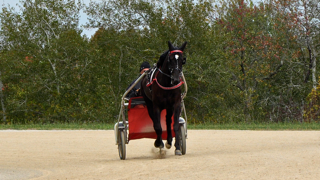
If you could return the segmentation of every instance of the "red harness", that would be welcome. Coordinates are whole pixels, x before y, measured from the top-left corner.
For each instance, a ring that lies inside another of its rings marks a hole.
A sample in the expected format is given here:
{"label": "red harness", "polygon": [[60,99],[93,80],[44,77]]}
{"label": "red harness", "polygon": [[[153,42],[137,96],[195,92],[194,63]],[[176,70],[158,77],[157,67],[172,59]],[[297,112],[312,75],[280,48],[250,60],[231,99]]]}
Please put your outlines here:
{"label": "red harness", "polygon": [[159,84],[159,82],[157,80],[157,76],[159,72],[160,71],[158,71],[152,81],[147,84],[146,86],[148,87],[152,85],[154,81],[156,82],[159,87],[165,90],[171,90],[175,89],[179,87],[184,83],[180,77],[180,83],[174,86],[170,87],[165,87]]}
{"label": "red harness", "polygon": [[174,50],[169,52],[171,53],[169,54],[174,53],[175,53],[175,52],[183,54],[183,51],[179,50]]}

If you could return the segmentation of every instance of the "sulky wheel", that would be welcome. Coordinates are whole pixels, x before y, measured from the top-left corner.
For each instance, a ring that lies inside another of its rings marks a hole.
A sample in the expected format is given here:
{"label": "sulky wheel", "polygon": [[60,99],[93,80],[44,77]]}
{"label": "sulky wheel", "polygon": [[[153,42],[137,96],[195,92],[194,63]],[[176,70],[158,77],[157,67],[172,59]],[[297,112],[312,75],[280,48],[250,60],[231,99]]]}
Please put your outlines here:
{"label": "sulky wheel", "polygon": [[126,144],[125,131],[123,130],[119,130],[119,134],[118,145],[119,156],[121,160],[125,160],[126,156]]}
{"label": "sulky wheel", "polygon": [[186,140],[185,129],[183,125],[180,125],[180,148],[182,155],[185,155],[186,153]]}

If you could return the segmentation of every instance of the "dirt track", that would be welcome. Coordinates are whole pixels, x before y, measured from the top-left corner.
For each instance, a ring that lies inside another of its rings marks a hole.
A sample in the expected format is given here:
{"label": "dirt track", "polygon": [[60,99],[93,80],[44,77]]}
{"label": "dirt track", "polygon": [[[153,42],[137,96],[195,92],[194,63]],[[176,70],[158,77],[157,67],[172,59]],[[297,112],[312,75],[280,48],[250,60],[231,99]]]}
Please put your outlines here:
{"label": "dirt track", "polygon": [[0,131],[0,180],[15,179],[124,179],[291,179],[320,179],[320,131],[244,131],[188,130],[187,153],[183,156],[174,156],[174,149],[167,150],[165,158],[160,160],[154,152],[153,140],[149,139],[132,140],[127,147],[127,160],[119,160],[118,152],[115,143],[113,131],[10,131]]}

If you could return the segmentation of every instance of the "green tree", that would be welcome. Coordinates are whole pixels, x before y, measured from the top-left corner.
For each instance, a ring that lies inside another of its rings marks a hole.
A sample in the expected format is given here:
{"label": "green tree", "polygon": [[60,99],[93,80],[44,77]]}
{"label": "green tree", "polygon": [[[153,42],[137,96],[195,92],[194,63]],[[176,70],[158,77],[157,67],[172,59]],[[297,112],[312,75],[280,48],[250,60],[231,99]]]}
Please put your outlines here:
{"label": "green tree", "polygon": [[3,7],[1,15],[1,30],[0,35],[3,40],[1,47],[1,71],[3,74],[3,81],[8,87],[4,93],[7,110],[8,122],[42,122],[59,120],[66,121],[71,115],[77,113],[70,109],[79,97],[75,97],[80,93],[84,93],[82,89],[79,93],[77,88],[88,82],[82,78],[90,64],[90,60],[87,53],[88,43],[81,35],[81,31],[78,27],[79,15],[82,5],[80,2],[59,0],[59,1],[43,0],[35,1],[27,0],[20,3],[20,9],[17,13],[14,8]]}
{"label": "green tree", "polygon": [[[268,116],[272,121],[280,113],[284,113],[278,111],[280,106],[286,106],[291,103],[301,100],[301,97],[295,96],[300,93],[305,95],[303,88],[297,88],[294,86],[298,84],[303,86],[303,80],[301,71],[297,74],[296,70],[300,69],[304,70],[302,66],[297,66],[299,59],[299,52],[295,36],[292,29],[294,15],[289,14],[284,11],[277,11],[272,4],[265,4],[261,3],[258,7],[250,1],[246,2],[243,0],[235,0],[228,3],[222,4],[220,11],[221,16],[217,22],[221,30],[224,34],[220,37],[225,41],[221,53],[227,60],[225,65],[228,69],[231,81],[239,91],[237,95],[242,98],[243,113],[247,121],[258,119],[264,119]],[[293,108],[297,108],[296,104]]]}
{"label": "green tree", "polygon": [[[120,97],[129,83],[136,77],[138,66],[143,61],[147,61],[152,64],[157,62],[159,57],[167,48],[167,41],[170,40],[176,45],[188,40],[188,44],[185,55],[188,58],[187,63],[184,67],[184,71],[189,87],[187,102],[188,109],[190,109],[191,119],[199,119],[198,117],[204,118],[203,114],[213,109],[206,104],[200,105],[202,99],[206,99],[202,92],[208,95],[209,84],[203,81],[203,68],[207,71],[210,67],[205,65],[212,59],[206,54],[212,54],[210,39],[210,34],[209,16],[213,6],[207,1],[199,1],[197,4],[190,0],[176,1],[154,1],[130,0],[111,1],[93,2],[85,9],[89,16],[90,22],[87,26],[94,27],[102,27],[97,33],[99,34],[91,40],[95,42],[100,54],[100,61],[107,70],[108,81],[113,90],[111,94],[117,94],[112,99],[115,103],[120,102]],[[201,109],[205,109],[200,113],[196,112]],[[122,87],[119,92],[118,83]],[[118,108],[118,103],[115,107]]]}

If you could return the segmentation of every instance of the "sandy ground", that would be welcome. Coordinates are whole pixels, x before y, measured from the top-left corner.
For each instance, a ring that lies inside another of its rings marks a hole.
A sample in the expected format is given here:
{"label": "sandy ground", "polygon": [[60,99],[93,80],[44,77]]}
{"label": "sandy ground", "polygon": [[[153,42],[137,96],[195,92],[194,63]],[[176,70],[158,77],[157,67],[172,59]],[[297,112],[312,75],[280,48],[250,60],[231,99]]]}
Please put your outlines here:
{"label": "sandy ground", "polygon": [[223,130],[188,130],[187,153],[183,156],[174,156],[174,148],[167,150],[165,158],[160,159],[153,147],[153,139],[142,139],[130,141],[127,146],[127,160],[119,160],[117,147],[115,143],[113,131],[77,131],[18,131],[6,130],[0,132],[0,180],[41,179],[141,179],[242,179],[309,179],[320,179],[320,131],[245,131]]}

